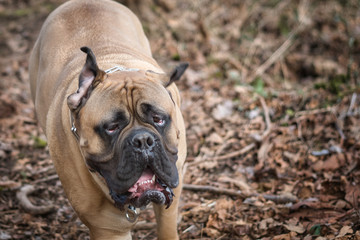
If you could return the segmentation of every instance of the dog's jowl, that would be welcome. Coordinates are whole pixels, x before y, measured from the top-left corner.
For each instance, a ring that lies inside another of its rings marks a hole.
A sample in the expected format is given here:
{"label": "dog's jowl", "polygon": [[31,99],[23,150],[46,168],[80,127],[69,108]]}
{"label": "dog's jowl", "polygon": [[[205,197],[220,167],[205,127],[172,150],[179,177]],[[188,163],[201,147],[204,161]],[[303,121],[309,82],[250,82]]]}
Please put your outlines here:
{"label": "dog's jowl", "polygon": [[107,0],[79,0],[67,2],[50,14],[43,26],[30,58],[30,81],[32,95],[39,123],[47,136],[51,157],[70,203],[80,218],[89,227],[91,239],[131,239],[131,230],[143,208],[150,203],[154,204],[159,239],[177,239],[177,213],[182,184],[182,168],[186,155],[186,147],[184,123],[180,110],[180,96],[174,81],[178,80],[187,68],[188,64],[180,64],[169,74],[164,73],[152,56],[148,40],[145,36],[138,18],[127,8],[115,2]]}

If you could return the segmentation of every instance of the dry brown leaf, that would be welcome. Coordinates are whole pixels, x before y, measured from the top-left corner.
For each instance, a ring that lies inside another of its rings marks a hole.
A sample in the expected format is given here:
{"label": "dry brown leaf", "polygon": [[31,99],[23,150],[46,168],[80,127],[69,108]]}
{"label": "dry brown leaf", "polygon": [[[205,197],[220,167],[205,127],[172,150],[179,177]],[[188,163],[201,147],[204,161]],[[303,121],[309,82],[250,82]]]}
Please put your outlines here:
{"label": "dry brown leaf", "polygon": [[246,180],[239,179],[235,179],[225,176],[220,176],[218,180],[219,182],[230,183],[234,184],[236,186],[241,190],[246,191],[250,191],[251,189],[251,187],[244,181]]}
{"label": "dry brown leaf", "polygon": [[214,132],[210,134],[210,136],[206,138],[206,141],[217,144],[219,144],[223,143],[223,139],[218,133]]}
{"label": "dry brown leaf", "polygon": [[349,226],[343,226],[340,231],[338,235],[337,234],[336,238],[339,238],[344,236],[348,234],[353,234],[353,229]]}
{"label": "dry brown leaf", "polygon": [[211,228],[207,227],[203,229],[204,233],[212,239],[216,239],[217,238],[221,235],[220,231],[217,230],[213,228]]}
{"label": "dry brown leaf", "polygon": [[290,240],[294,239],[294,236],[295,238],[297,234],[295,232],[291,232],[289,233],[283,234],[275,236],[271,239],[276,240]]}
{"label": "dry brown leaf", "polygon": [[338,159],[336,155],[332,155],[326,160],[325,161],[319,160],[311,167],[317,172],[324,171],[332,171],[338,169],[340,166]]}
{"label": "dry brown leaf", "polygon": [[294,232],[301,234],[305,232],[306,230],[302,225],[301,223],[297,225],[284,224],[283,226],[289,230],[289,231]]}

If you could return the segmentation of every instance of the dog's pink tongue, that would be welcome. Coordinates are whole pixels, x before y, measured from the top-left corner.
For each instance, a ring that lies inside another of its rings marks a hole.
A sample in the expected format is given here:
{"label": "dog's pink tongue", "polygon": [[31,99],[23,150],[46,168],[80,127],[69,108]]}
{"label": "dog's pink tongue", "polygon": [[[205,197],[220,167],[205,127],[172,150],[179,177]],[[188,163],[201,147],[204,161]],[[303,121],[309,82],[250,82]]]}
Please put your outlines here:
{"label": "dog's pink tongue", "polygon": [[139,188],[141,187],[142,188],[151,184],[154,184],[154,182],[151,182],[152,178],[153,178],[154,174],[150,169],[146,169],[142,174],[138,180],[128,191],[131,192],[139,192],[138,189]]}

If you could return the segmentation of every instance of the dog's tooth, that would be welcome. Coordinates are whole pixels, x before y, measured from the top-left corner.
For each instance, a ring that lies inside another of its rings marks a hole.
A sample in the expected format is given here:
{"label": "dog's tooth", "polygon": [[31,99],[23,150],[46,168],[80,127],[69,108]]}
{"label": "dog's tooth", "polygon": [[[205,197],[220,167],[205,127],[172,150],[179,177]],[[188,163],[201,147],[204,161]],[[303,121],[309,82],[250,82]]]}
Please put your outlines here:
{"label": "dog's tooth", "polygon": [[155,173],[152,178],[153,183],[155,180]]}

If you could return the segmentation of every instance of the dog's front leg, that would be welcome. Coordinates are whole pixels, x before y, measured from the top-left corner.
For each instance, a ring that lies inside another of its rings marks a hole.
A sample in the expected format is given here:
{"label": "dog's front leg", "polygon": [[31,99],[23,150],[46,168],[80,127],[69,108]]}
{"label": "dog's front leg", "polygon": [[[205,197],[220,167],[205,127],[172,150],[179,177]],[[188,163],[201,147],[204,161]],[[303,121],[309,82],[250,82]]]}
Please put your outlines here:
{"label": "dog's front leg", "polygon": [[179,203],[182,187],[182,177],[179,173],[179,183],[178,188],[174,189],[174,193],[175,195],[174,200],[170,207],[167,210],[165,206],[161,205],[154,204],[154,209],[156,217],[157,225],[158,239],[161,240],[175,240],[179,239],[177,227],[178,221],[178,211]]}

